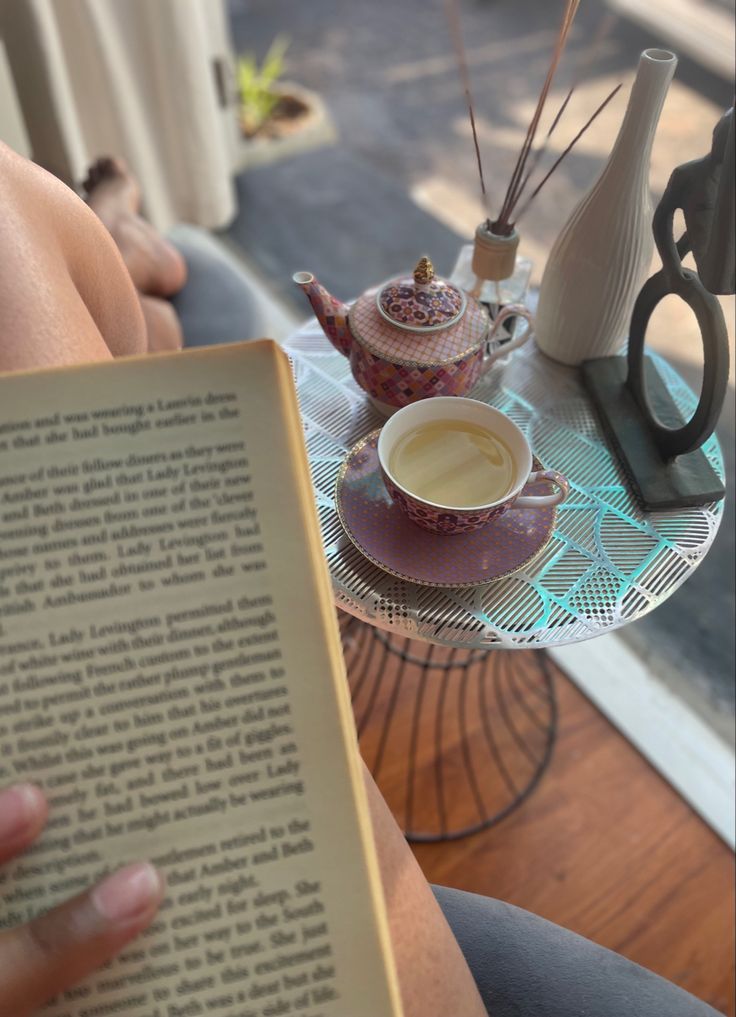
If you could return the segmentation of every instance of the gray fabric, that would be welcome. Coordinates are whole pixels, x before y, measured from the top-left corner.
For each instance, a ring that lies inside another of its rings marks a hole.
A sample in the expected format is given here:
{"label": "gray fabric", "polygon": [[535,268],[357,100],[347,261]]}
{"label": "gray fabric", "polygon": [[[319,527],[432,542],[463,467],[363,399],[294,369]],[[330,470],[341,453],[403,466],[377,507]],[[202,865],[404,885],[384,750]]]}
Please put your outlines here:
{"label": "gray fabric", "polygon": [[489,1013],[493,1017],[717,1017],[717,1011],[669,982],[619,955],[523,910],[496,900],[442,887],[432,888],[467,960]]}
{"label": "gray fabric", "polygon": [[182,254],[187,264],[188,274],[186,286],[170,300],[181,320],[185,347],[204,346],[240,341],[264,334],[266,330],[263,317],[249,279],[239,268],[237,262],[217,240],[205,231],[192,226],[178,225],[170,232],[169,238]]}

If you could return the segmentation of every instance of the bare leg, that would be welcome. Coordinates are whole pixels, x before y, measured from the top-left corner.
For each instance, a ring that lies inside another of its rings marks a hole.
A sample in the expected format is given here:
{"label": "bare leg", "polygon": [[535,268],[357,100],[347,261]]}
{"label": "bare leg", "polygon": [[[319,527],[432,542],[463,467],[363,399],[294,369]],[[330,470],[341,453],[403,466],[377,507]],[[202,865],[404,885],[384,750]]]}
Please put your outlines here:
{"label": "bare leg", "polygon": [[367,768],[364,765],[364,776],[387,907],[392,940],[406,1017],[486,1017],[486,1010],[464,958],[426,880]]}
{"label": "bare leg", "polygon": [[76,363],[147,351],[145,323],[135,289],[117,247],[98,217],[68,188],[52,176],[0,144],[0,352],[0,370],[19,370],[52,365]]}
{"label": "bare leg", "polygon": [[[138,296],[112,237],[84,203],[53,177],[14,154],[0,143],[0,336],[0,372],[102,359],[145,351],[146,332]],[[414,859],[367,771],[366,781],[391,930],[407,1017],[485,1017],[485,1011],[462,955]]]}

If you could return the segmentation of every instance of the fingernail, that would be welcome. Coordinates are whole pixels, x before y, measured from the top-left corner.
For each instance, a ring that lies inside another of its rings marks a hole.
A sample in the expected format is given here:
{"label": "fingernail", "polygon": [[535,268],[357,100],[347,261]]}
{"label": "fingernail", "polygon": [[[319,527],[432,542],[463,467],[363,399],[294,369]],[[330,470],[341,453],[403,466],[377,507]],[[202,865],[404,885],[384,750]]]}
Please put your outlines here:
{"label": "fingernail", "polygon": [[136,863],[120,870],[107,878],[93,891],[92,898],[95,908],[107,920],[118,923],[131,920],[149,910],[161,897],[163,885],[162,880],[156,869],[150,863]]}
{"label": "fingernail", "polygon": [[0,844],[12,842],[32,833],[34,829],[40,825],[40,821],[45,809],[45,799],[40,789],[30,784],[17,784],[0,792]]}

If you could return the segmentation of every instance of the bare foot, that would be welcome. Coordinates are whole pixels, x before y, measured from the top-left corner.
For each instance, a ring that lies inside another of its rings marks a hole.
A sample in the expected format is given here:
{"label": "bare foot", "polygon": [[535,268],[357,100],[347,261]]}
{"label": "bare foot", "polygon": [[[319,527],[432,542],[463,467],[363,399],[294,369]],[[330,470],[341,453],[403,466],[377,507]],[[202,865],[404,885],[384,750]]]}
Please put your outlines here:
{"label": "bare foot", "polygon": [[106,157],[97,160],[91,167],[83,184],[89,206],[104,224],[118,246],[136,288],[143,294],[170,296],[181,289],[186,279],[186,265],[180,253],[139,215],[140,193],[137,183],[122,160]]}
{"label": "bare foot", "polygon": [[[110,210],[114,213],[122,207],[134,214],[138,214],[140,210],[140,190],[136,180],[128,170],[123,160],[111,157],[101,157],[89,166],[87,177],[82,184],[92,208],[95,204],[106,205],[106,198],[114,207]],[[94,192],[94,202],[92,198]]]}

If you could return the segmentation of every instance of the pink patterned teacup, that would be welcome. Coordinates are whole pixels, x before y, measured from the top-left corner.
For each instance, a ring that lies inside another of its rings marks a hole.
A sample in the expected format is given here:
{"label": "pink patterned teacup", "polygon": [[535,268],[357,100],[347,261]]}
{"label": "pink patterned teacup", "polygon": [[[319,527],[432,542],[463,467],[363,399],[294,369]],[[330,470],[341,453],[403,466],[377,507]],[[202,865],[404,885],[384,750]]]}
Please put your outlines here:
{"label": "pink patterned teacup", "polygon": [[[534,508],[560,504],[569,494],[569,484],[566,478],[554,470],[532,471],[532,451],[522,431],[502,412],[478,400],[460,397],[436,397],[408,405],[397,411],[381,429],[377,449],[383,480],[391,497],[413,522],[431,532],[441,534],[455,534],[478,529],[511,508]],[[460,507],[423,500],[396,479],[390,468],[392,453],[401,439],[424,425],[439,421],[466,423],[479,427],[496,440],[500,439],[510,455],[512,484],[500,499],[484,504]],[[541,480],[551,481],[557,489],[554,493],[545,495],[520,494],[526,485]]]}

